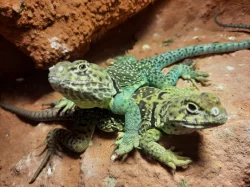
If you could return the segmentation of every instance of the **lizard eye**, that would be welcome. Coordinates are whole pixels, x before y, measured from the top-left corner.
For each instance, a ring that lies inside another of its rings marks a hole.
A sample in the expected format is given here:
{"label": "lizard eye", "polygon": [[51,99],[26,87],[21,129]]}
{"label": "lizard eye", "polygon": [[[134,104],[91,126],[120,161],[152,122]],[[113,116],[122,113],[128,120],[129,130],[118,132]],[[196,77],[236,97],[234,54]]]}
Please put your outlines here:
{"label": "lizard eye", "polygon": [[86,69],[87,66],[84,64],[80,64],[78,67],[79,70],[83,70]]}
{"label": "lizard eye", "polygon": [[197,113],[198,111],[198,106],[196,104],[192,103],[188,103],[186,107],[187,111],[193,114]]}

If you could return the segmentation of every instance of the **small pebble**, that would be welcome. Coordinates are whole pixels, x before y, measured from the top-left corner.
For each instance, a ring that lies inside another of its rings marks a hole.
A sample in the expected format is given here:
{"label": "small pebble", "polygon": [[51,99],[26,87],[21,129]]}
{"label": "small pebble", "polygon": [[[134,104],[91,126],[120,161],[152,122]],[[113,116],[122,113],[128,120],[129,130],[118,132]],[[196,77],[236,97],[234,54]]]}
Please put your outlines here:
{"label": "small pebble", "polygon": [[228,40],[235,40],[237,38],[233,37],[228,37]]}
{"label": "small pebble", "polygon": [[153,36],[155,38],[156,38],[160,35],[158,33],[154,33]]}
{"label": "small pebble", "polygon": [[225,84],[220,84],[216,86],[216,89],[219,90],[224,90]]}
{"label": "small pebble", "polygon": [[148,44],[144,44],[142,47],[143,50],[147,50],[151,48],[150,47]]}
{"label": "small pebble", "polygon": [[52,174],[52,170],[50,166],[47,171],[47,174],[50,175]]}
{"label": "small pebble", "polygon": [[231,66],[226,66],[226,69],[230,71],[234,70],[235,68]]}

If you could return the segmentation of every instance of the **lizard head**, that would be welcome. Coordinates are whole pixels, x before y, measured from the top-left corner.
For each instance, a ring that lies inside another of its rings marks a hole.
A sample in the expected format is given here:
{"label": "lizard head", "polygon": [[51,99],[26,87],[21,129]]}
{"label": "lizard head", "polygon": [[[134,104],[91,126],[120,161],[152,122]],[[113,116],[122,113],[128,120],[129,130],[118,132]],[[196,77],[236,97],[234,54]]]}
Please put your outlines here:
{"label": "lizard head", "polygon": [[112,98],[112,96],[116,94],[116,90],[113,85],[113,81],[104,68],[92,63],[90,63],[84,60],[77,60],[73,62],[66,61],[60,62],[50,68],[49,77],[49,81],[52,87],[58,92],[68,99],[72,101],[81,108],[92,108],[97,106],[100,107],[107,107]]}
{"label": "lizard head", "polygon": [[210,93],[198,93],[187,96],[181,97],[177,97],[167,104],[165,108],[163,109],[161,114],[163,117],[163,123],[164,125],[160,128],[167,133],[176,134],[182,134],[196,130],[200,130],[202,129],[209,128],[224,124],[227,120],[227,114],[226,110],[221,103],[219,98],[215,95]]}

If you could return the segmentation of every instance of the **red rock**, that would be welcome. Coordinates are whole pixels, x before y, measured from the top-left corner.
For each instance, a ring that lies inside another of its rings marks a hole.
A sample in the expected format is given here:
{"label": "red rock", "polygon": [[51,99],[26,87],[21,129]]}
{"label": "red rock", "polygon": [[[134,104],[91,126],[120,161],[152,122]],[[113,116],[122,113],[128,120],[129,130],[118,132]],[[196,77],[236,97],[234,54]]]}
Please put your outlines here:
{"label": "red rock", "polygon": [[40,1],[26,0],[28,1],[19,0],[15,1],[1,1],[0,4],[0,34],[2,35],[8,40],[16,45],[19,49],[32,58],[35,63],[37,68],[41,68],[45,69],[61,60],[73,60],[78,58],[88,51],[90,43],[96,41],[100,38],[110,29],[118,25],[150,4],[154,0],[120,0],[116,1],[110,0],[88,1],[81,1],[77,0],[71,1],[52,1],[48,0]]}

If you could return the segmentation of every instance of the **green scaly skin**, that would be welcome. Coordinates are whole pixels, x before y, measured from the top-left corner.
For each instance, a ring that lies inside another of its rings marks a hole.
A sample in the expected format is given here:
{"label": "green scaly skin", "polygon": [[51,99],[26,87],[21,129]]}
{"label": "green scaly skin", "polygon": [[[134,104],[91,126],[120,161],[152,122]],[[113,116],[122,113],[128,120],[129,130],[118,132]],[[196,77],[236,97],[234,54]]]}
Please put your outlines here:
{"label": "green scaly skin", "polygon": [[[185,167],[192,161],[187,157],[182,157],[172,151],[172,149],[166,149],[157,143],[163,133],[170,134],[184,134],[203,129],[217,126],[225,123],[227,119],[226,109],[222,106],[218,97],[209,93],[202,93],[194,92],[190,89],[183,89],[171,86],[167,87],[162,90],[155,88],[146,86],[138,89],[133,95],[132,98],[139,108],[142,118],[139,130],[140,137],[139,141],[139,145],[142,151],[143,151],[155,159],[165,164],[174,170],[178,167]],[[53,102],[49,104],[54,108],[37,112],[29,111],[10,106],[0,103],[1,107],[18,115],[32,120],[39,121],[70,120],[74,122],[74,131],[69,131],[65,129],[55,129],[49,132],[46,138],[47,148],[48,151],[46,156],[32,178],[30,183],[34,182],[37,177],[48,161],[50,157],[54,155],[61,144],[75,152],[81,152],[86,149],[93,133],[95,125],[100,129],[106,132],[120,131],[118,138],[124,137],[125,123],[125,117],[122,115],[117,115],[108,110],[96,108],[92,109],[82,109],[78,107],[73,107],[65,112],[63,106],[56,108],[59,102]],[[189,64],[182,64],[175,67],[165,76],[170,77],[176,75],[180,69],[186,69],[181,73],[186,76],[195,75],[197,78],[206,73],[193,71],[193,66]],[[115,143],[119,145],[122,140],[122,138]],[[111,159],[115,159],[113,155]],[[82,124],[88,124],[87,126]]]}
{"label": "green scaly skin", "polygon": [[215,17],[214,15],[214,22],[218,25],[222,27],[235,28],[242,29],[246,29],[250,30],[250,25],[246,24],[228,24],[222,23],[218,21],[218,17],[219,13],[216,13]]}
{"label": "green scaly skin", "polygon": [[139,145],[139,136],[138,132],[140,127],[141,121],[140,111],[139,108],[131,99],[132,94],[141,86],[148,85],[158,88],[165,88],[172,85],[176,82],[177,77],[181,76],[194,82],[195,77],[182,75],[183,69],[181,68],[178,70],[174,77],[164,76],[161,71],[163,68],[183,59],[200,55],[218,53],[222,53],[245,49],[250,47],[250,40],[239,42],[216,43],[192,46],[182,48],[164,53],[153,57],[137,60],[133,57],[130,56],[117,58],[117,62],[113,65],[106,68],[102,68],[96,65],[83,60],[78,60],[71,63],[67,61],[57,63],[56,65],[50,68],[49,81],[54,89],[63,95],[66,98],[62,103],[66,110],[75,104],[81,108],[92,108],[96,107],[108,109],[117,114],[125,115],[125,134],[120,142],[119,146],[115,153],[119,156],[127,153]]}

